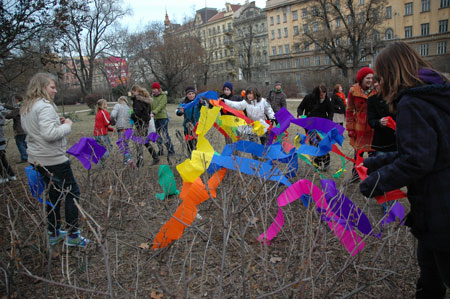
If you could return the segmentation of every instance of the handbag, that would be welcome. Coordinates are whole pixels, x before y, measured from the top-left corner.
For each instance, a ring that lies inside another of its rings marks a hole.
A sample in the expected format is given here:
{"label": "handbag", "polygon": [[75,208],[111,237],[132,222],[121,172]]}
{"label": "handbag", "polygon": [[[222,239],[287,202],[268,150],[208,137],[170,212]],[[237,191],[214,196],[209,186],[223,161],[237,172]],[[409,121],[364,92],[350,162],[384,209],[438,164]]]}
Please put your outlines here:
{"label": "handbag", "polygon": [[156,129],[154,119],[152,116],[149,121],[148,131],[148,135],[149,134],[153,132],[156,132]]}

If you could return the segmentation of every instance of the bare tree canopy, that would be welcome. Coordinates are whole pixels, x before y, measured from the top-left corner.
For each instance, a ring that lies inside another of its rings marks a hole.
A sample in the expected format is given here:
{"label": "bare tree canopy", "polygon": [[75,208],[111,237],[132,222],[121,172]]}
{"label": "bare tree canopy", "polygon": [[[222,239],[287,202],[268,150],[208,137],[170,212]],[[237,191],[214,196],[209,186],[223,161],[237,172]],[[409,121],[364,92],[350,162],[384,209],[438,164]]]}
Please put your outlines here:
{"label": "bare tree canopy", "polygon": [[316,51],[325,53],[330,59],[331,64],[342,70],[344,76],[347,77],[349,69],[355,69],[359,67],[360,63],[375,53],[375,48],[379,47],[379,34],[376,29],[385,20],[384,8],[387,0],[365,0],[362,5],[359,1],[347,0],[313,0],[308,13],[308,21],[303,28],[303,33],[298,40],[297,50],[307,49],[312,46]]}

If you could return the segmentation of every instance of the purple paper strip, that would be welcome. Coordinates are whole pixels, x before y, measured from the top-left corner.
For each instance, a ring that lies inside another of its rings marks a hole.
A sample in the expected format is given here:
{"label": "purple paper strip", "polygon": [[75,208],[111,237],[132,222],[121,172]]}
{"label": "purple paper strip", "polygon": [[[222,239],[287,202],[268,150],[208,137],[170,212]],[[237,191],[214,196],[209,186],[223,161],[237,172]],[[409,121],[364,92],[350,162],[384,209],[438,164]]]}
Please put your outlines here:
{"label": "purple paper strip", "polygon": [[107,150],[103,146],[99,145],[95,139],[90,137],[81,137],[80,140],[67,150],[67,153],[72,155],[78,159],[82,163],[85,168],[89,170],[91,167],[91,162],[97,164],[99,160],[103,157]]}

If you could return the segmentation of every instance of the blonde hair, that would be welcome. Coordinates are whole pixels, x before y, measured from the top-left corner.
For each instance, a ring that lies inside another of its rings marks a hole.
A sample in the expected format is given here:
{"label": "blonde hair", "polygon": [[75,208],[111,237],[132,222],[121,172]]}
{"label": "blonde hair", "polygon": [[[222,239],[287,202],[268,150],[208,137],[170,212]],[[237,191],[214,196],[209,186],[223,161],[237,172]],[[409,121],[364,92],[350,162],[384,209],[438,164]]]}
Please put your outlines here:
{"label": "blonde hair", "polygon": [[96,112],[97,112],[101,109],[102,109],[103,104],[107,103],[108,102],[104,99],[102,98],[98,100],[97,103]]}
{"label": "blonde hair", "polygon": [[27,88],[25,100],[23,101],[20,112],[23,115],[29,112],[35,103],[39,100],[44,99],[48,100],[51,104],[55,104],[48,93],[46,89],[49,84],[53,82],[57,85],[57,80],[55,76],[49,73],[37,73],[31,78]]}
{"label": "blonde hair", "polygon": [[144,97],[146,98],[150,98],[150,93],[144,88],[139,85],[137,85],[137,84],[133,86],[131,90],[133,91],[137,91],[139,95]]}
{"label": "blonde hair", "polygon": [[123,104],[124,102],[128,107],[129,105],[128,100],[126,96],[121,96],[120,98],[119,96],[118,102],[119,104]]}
{"label": "blonde hair", "polygon": [[[419,76],[419,70],[423,68],[433,69],[430,64],[423,59],[411,46],[403,42],[394,42],[390,44],[377,55],[375,62],[375,70],[377,75],[380,79],[380,90],[383,97],[389,105],[392,112],[395,112],[396,108],[396,101],[397,96],[401,90],[425,84]],[[447,81],[445,77],[441,75],[444,80]]]}

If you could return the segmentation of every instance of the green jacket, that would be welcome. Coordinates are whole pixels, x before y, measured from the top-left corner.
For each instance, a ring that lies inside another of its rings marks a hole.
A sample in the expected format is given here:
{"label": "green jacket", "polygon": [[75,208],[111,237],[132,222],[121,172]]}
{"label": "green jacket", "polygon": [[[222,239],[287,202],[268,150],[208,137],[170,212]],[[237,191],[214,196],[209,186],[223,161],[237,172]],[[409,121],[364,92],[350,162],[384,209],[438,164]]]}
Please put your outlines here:
{"label": "green jacket", "polygon": [[152,108],[152,112],[155,116],[154,119],[164,119],[168,118],[167,115],[166,109],[167,101],[167,97],[165,94],[161,93],[161,94],[155,97],[156,96],[153,97]]}

